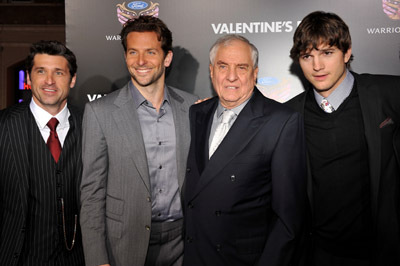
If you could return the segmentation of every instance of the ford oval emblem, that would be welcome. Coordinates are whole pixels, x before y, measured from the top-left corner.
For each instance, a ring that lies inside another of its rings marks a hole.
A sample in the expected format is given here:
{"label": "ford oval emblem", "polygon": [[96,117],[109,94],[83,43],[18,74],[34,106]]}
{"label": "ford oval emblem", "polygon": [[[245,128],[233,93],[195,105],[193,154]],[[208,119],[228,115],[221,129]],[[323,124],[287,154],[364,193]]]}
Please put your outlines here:
{"label": "ford oval emblem", "polygon": [[134,2],[130,2],[127,6],[129,6],[127,7],[133,10],[139,10],[144,9],[148,7],[148,4],[146,2],[140,1],[132,1]]}
{"label": "ford oval emblem", "polygon": [[274,77],[262,77],[257,79],[257,83],[261,85],[274,85],[279,83],[279,79],[278,79]]}

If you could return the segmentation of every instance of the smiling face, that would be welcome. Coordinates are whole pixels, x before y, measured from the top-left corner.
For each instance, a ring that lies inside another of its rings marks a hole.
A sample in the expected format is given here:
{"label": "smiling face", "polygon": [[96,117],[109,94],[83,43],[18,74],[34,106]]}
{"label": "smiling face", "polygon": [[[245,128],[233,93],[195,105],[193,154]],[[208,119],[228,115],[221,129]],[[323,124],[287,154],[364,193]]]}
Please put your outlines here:
{"label": "smiling face", "polygon": [[32,97],[36,104],[54,116],[63,109],[66,104],[70,88],[74,87],[76,79],[76,75],[71,78],[68,66],[68,61],[62,56],[56,56],[45,54],[36,54],[33,61],[33,66],[30,74],[27,75],[27,82],[31,87],[32,93]]}
{"label": "smiling face", "polygon": [[216,53],[213,64],[210,64],[210,74],[214,88],[219,97],[222,106],[229,109],[235,108],[247,100],[252,94],[256,81],[258,70],[258,68],[254,68],[251,53],[251,47],[243,41],[235,40],[226,45],[220,45]]}
{"label": "smiling face", "polygon": [[155,32],[132,32],[127,35],[127,50],[125,56],[127,66],[130,73],[133,84],[140,90],[150,86],[154,88],[164,88],[165,72],[165,68],[171,64],[172,58],[172,51],[169,51],[167,55],[165,56],[161,46],[161,41],[159,41]]}
{"label": "smiling face", "polygon": [[305,52],[300,55],[299,62],[305,77],[323,97],[328,97],[340,84],[344,79],[346,75],[346,64],[349,60],[351,56],[351,48],[348,49],[345,54],[335,46],[330,46],[326,44],[320,44],[317,48]]}

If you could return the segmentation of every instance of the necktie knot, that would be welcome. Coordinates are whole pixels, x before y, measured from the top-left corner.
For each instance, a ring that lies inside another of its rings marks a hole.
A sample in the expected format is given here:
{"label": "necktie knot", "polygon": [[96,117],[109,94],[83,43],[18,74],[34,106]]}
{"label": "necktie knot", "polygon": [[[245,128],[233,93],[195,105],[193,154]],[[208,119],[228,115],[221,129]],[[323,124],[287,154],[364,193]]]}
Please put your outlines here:
{"label": "necktie knot", "polygon": [[56,128],[59,123],[60,122],[56,119],[58,118],[52,117],[54,118],[51,118],[47,124],[47,125],[51,131],[55,131]]}
{"label": "necktie knot", "polygon": [[323,110],[327,113],[333,113],[331,112],[335,111],[334,107],[330,104],[328,100],[324,98],[323,100],[322,100],[320,105]]}
{"label": "necktie knot", "polygon": [[222,115],[222,123],[225,124],[229,124],[229,123],[234,116],[235,114],[232,110],[228,110],[228,109],[224,111]]}

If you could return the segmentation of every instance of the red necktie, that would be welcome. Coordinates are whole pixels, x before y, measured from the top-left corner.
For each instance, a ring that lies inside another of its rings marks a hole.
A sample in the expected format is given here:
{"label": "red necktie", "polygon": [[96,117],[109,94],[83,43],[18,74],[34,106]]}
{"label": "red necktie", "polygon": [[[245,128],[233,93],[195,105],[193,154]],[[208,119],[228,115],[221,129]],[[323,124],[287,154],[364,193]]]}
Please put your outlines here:
{"label": "red necktie", "polygon": [[53,157],[57,164],[60,155],[61,153],[61,146],[60,142],[58,138],[58,135],[56,131],[56,128],[59,123],[59,122],[55,117],[51,118],[47,124],[50,130],[50,135],[47,141],[47,145]]}

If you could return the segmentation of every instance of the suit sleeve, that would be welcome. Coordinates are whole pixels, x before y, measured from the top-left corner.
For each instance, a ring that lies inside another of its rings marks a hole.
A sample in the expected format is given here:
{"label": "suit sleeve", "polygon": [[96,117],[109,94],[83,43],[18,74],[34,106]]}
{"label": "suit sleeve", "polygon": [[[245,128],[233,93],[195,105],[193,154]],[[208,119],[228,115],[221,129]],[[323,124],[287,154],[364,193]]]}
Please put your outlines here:
{"label": "suit sleeve", "polygon": [[294,113],[287,121],[285,125],[282,129],[274,151],[271,163],[272,177],[272,207],[275,217],[270,226],[270,232],[258,265],[291,265],[293,256],[298,242],[302,233],[305,219],[305,212],[307,199],[306,188],[306,158],[303,120],[299,113]]}
{"label": "suit sleeve", "polygon": [[105,211],[106,186],[107,182],[108,166],[108,157],[107,144],[97,116],[89,102],[85,108],[83,123],[82,151],[83,169],[81,187],[81,224],[86,265],[91,266],[105,264],[109,263],[106,246]]}

